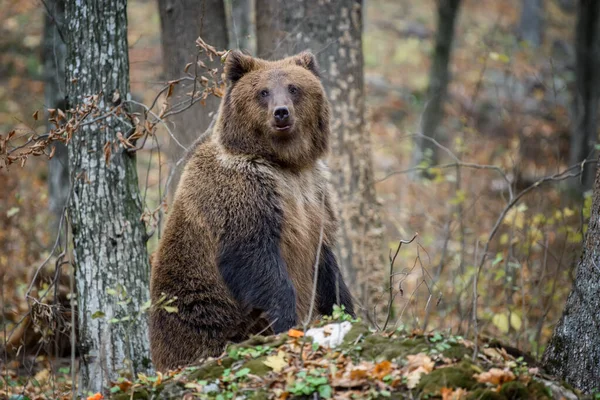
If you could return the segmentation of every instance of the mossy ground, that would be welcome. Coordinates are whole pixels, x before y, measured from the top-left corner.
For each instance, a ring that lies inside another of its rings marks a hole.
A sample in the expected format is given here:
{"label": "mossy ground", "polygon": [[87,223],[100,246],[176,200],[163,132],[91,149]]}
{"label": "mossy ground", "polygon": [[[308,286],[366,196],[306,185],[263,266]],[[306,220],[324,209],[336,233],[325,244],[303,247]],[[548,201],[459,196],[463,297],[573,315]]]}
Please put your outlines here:
{"label": "mossy ground", "polygon": [[583,398],[563,385],[555,384],[565,391],[562,395],[555,394],[540,381],[550,379],[541,374],[539,369],[511,355],[495,342],[492,347],[481,343],[475,356],[475,344],[460,337],[438,334],[421,334],[402,332],[375,333],[359,321],[346,336],[342,345],[335,349],[323,349],[297,331],[274,337],[255,337],[243,343],[230,346],[222,357],[155,377],[140,376],[136,382],[123,381],[115,384],[109,397],[120,400],[131,399],[195,398],[206,399],[308,399],[329,398],[352,399],[440,399],[507,400],[530,399],[537,400],[559,398],[566,393]]}

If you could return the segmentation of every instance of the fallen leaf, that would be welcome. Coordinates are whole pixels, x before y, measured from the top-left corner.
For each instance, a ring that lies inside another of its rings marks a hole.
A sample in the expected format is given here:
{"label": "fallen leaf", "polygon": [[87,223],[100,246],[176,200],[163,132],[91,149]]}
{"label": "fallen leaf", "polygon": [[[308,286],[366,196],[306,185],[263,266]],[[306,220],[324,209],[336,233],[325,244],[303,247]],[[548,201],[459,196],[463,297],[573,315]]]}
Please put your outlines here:
{"label": "fallen leaf", "polygon": [[291,337],[295,338],[299,338],[304,336],[304,332],[299,330],[294,329],[290,329],[288,332],[288,336]]}
{"label": "fallen leaf", "polygon": [[87,400],[101,400],[105,397],[100,393],[98,392],[91,396],[89,396],[88,395]]}
{"label": "fallen leaf", "polygon": [[442,395],[442,400],[460,400],[466,397],[467,393],[468,393],[465,389],[459,388],[455,389],[445,387],[440,390],[440,394]]}
{"label": "fallen leaf", "polygon": [[383,378],[391,373],[392,369],[392,364],[390,361],[386,360],[377,364],[373,370],[373,375],[379,379],[383,379]]}
{"label": "fallen leaf", "polygon": [[285,359],[285,352],[281,351],[279,351],[277,355],[269,356],[268,356],[264,362],[265,365],[269,367],[275,372],[281,372],[284,367],[288,365],[286,360]]}
{"label": "fallen leaf", "polygon": [[498,385],[515,380],[515,375],[509,370],[505,370],[497,368],[491,368],[489,371],[474,375],[478,382],[483,383],[489,383],[494,385]]}
{"label": "fallen leaf", "polygon": [[435,365],[431,358],[424,353],[419,353],[415,355],[408,355],[407,358],[408,362],[407,367],[409,371],[411,371],[416,369],[421,368],[428,373],[432,371]]}

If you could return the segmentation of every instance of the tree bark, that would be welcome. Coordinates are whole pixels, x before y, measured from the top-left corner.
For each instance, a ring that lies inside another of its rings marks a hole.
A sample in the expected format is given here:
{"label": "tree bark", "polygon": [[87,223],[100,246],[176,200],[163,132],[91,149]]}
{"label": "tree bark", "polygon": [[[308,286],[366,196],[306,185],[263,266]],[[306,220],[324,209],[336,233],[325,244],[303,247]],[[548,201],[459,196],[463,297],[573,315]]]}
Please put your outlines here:
{"label": "tree bark", "polygon": [[[441,125],[444,116],[443,107],[447,92],[447,87],[450,80],[449,66],[455,27],[460,5],[460,0],[437,0],[437,31],[432,62],[429,73],[429,85],[427,95],[427,102],[422,117],[421,131],[423,135],[442,141],[446,138]],[[415,141],[415,148],[413,156],[413,164],[418,165],[424,161],[431,165],[438,163],[438,149],[432,142],[422,137],[417,137]]]}
{"label": "tree bark", "polygon": [[[158,0],[162,34],[163,66],[166,81],[184,77],[184,67],[190,62],[195,63],[198,52],[195,44],[197,37],[202,37],[205,42],[219,49],[225,49],[228,45],[228,36],[224,0]],[[219,106],[220,100],[213,96],[208,96],[204,106],[197,102],[192,108],[170,118],[173,133],[176,137],[178,142],[187,148],[193,143],[196,138],[208,128]],[[193,91],[194,83],[184,81],[175,86],[173,96],[170,100],[171,104],[191,101],[189,93]],[[168,150],[169,160],[173,166],[186,152],[176,141],[171,138]],[[180,165],[171,181],[170,194],[173,194],[184,165]],[[217,68],[221,65],[218,59],[210,63],[207,57],[200,60],[212,68]],[[194,74],[194,65],[187,71]]]}
{"label": "tree bark", "polygon": [[341,228],[339,234],[338,257],[342,271],[354,295],[362,304],[364,310],[373,309],[368,305],[384,285],[385,275],[383,267],[382,230],[379,212],[380,206],[377,200],[374,185],[370,136],[365,124],[365,104],[362,45],[362,5],[360,0],[332,0],[327,2],[275,0],[256,0],[257,49],[259,56],[274,59],[281,58],[308,49],[316,55],[320,66],[323,83],[332,107],[332,149],[329,162],[340,214]]}
{"label": "tree bark", "polygon": [[[577,164],[592,156],[597,139],[598,131],[598,109],[600,94],[600,77],[597,73],[600,69],[600,2],[592,0],[580,0],[576,28],[575,40],[576,64],[575,91],[573,95],[572,118],[572,129],[570,155],[570,165]],[[571,190],[577,193],[581,193],[592,188],[595,166],[587,164],[584,169],[581,180],[577,179],[571,180]]]}
{"label": "tree bark", "polygon": [[[47,0],[46,7],[43,46],[45,112],[48,117],[47,108],[65,110],[65,86],[66,82],[65,75],[66,46],[61,35],[65,32],[64,19],[64,0]],[[59,220],[67,201],[69,189],[68,153],[66,147],[63,143],[57,142],[52,144],[54,148],[54,156],[49,162],[48,184],[49,188],[49,207],[53,217],[52,228],[53,232],[57,230]],[[48,130],[52,129],[53,125],[48,123]]]}
{"label": "tree bark", "polygon": [[[138,307],[149,299],[149,272],[145,227],[141,219],[142,205],[139,193],[135,156],[118,145],[117,133],[121,133],[125,136],[129,129],[124,119],[111,116],[102,120],[82,126],[75,132],[69,145],[69,166],[73,183],[69,214],[73,236],[79,329],[80,365],[80,391],[100,391],[109,379],[116,379],[118,371],[147,372],[149,363],[149,347],[147,321],[146,317],[136,318]],[[99,112],[104,115],[112,108],[117,89],[122,100],[130,97],[126,0],[68,0],[66,4],[67,80],[67,93],[71,108],[87,101],[84,97],[100,94],[98,102]],[[117,303],[123,298],[110,291],[125,292],[133,300],[127,304]],[[106,162],[104,148],[107,143],[112,147],[112,154]],[[130,315],[131,321],[115,323],[114,318],[120,319]],[[104,313],[104,318],[93,318],[96,312]]]}
{"label": "tree bark", "polygon": [[543,364],[549,372],[556,375],[585,393],[589,393],[594,389],[600,388],[600,316],[598,312],[600,305],[600,174],[596,174],[591,216],[581,258],[577,268],[576,277],[561,318],[556,327],[543,356]]}
{"label": "tree bark", "polygon": [[532,46],[536,48],[542,45],[544,12],[544,5],[543,0],[523,0],[522,3],[521,13],[519,27],[519,34],[522,40],[526,41]]}
{"label": "tree bark", "polygon": [[253,0],[227,0],[227,3],[230,7],[230,21],[229,36],[230,40],[229,47],[239,49],[247,52],[254,55],[256,51],[255,40],[253,40],[254,34],[252,13],[253,9]]}

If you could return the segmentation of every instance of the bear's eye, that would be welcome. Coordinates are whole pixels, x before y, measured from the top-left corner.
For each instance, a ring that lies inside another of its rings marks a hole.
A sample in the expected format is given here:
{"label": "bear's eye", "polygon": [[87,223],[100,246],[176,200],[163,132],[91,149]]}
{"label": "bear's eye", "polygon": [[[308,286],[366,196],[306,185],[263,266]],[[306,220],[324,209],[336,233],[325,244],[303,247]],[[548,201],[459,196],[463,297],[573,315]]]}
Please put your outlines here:
{"label": "bear's eye", "polygon": [[289,85],[288,89],[290,94],[297,94],[298,90],[298,88],[297,87],[293,85]]}
{"label": "bear's eye", "polygon": [[270,92],[266,89],[262,89],[260,93],[261,97],[266,98],[264,97],[268,97],[269,93]]}

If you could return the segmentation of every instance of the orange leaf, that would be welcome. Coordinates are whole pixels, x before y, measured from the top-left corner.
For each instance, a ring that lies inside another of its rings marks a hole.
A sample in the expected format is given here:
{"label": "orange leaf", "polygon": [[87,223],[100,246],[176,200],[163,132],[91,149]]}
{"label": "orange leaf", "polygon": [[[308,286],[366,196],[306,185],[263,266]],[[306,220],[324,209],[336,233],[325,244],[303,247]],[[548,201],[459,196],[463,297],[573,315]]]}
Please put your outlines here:
{"label": "orange leaf", "polygon": [[386,360],[381,362],[376,365],[373,371],[373,373],[378,379],[382,379],[387,375],[391,373],[392,369],[392,364],[390,361]]}
{"label": "orange leaf", "polygon": [[474,375],[478,382],[483,383],[489,383],[495,385],[499,385],[503,383],[512,381],[516,379],[514,374],[508,369],[503,370],[498,368],[491,368],[489,371]]}
{"label": "orange leaf", "polygon": [[100,393],[98,392],[91,396],[87,397],[87,400],[101,400],[105,397]]}
{"label": "orange leaf", "polygon": [[288,336],[291,337],[295,338],[299,338],[304,336],[304,332],[299,330],[294,329],[290,329],[288,332]]}

